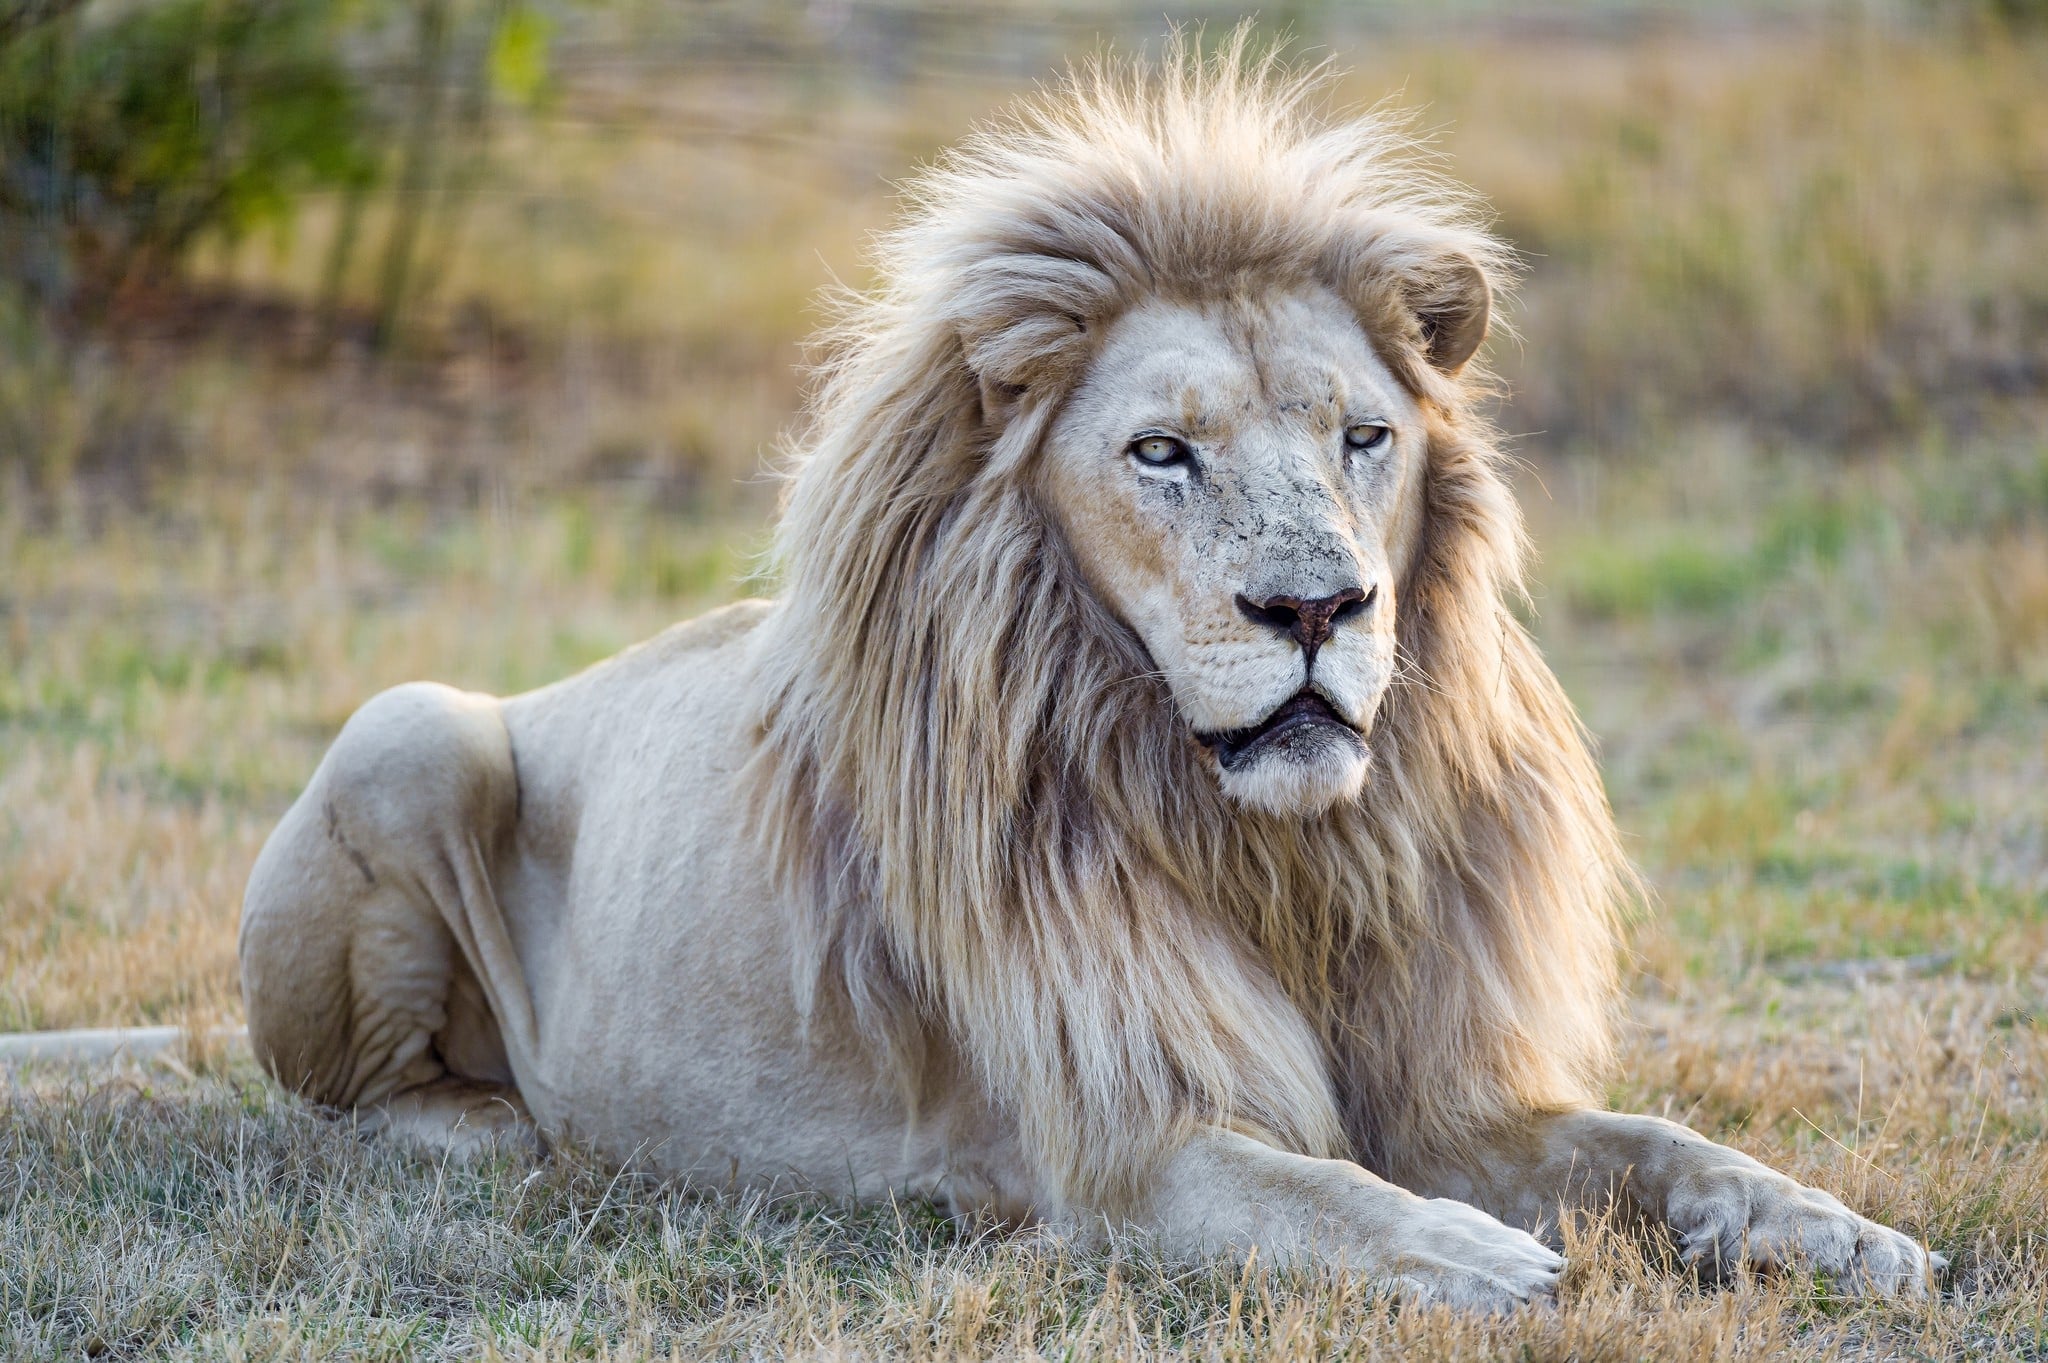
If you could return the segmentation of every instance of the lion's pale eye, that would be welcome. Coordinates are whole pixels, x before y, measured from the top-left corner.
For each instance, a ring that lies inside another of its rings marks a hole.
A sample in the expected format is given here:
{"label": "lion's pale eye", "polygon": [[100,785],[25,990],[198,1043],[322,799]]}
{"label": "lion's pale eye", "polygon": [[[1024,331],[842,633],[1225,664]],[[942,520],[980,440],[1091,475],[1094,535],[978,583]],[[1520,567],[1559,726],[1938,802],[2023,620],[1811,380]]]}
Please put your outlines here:
{"label": "lion's pale eye", "polygon": [[1128,453],[1141,464],[1162,468],[1185,464],[1191,460],[1192,452],[1186,443],[1172,436],[1155,434],[1138,437],[1128,446]]}
{"label": "lion's pale eye", "polygon": [[1368,452],[1377,452],[1385,449],[1391,439],[1392,433],[1390,428],[1379,423],[1359,422],[1346,427],[1345,438],[1347,447],[1355,451]]}

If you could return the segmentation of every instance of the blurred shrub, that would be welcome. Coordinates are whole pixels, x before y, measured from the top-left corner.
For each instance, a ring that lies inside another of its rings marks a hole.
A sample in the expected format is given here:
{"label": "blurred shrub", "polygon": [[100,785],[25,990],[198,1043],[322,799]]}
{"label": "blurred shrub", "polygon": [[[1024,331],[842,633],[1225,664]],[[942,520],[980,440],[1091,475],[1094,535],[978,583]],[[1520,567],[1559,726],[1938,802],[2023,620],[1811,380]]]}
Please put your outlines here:
{"label": "blurred shrub", "polygon": [[309,189],[363,185],[375,176],[378,163],[369,133],[371,111],[338,61],[339,6],[332,0],[167,0],[110,8],[63,0],[0,0],[0,267],[40,303],[91,310],[128,285],[160,280],[209,234],[233,238],[265,224],[288,224],[299,193]]}
{"label": "blurred shrub", "polygon": [[1928,0],[1929,8],[1939,17],[1962,17],[1966,19],[1989,20],[1995,25],[2015,30],[2048,28],[2048,0]]}

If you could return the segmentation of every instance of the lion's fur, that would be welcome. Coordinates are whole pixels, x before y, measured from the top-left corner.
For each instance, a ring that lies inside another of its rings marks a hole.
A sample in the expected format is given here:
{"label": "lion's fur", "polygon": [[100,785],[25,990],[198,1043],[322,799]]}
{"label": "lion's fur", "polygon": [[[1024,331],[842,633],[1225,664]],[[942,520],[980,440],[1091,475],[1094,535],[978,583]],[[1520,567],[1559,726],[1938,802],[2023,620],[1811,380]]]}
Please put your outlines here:
{"label": "lion's fur", "polygon": [[[1246,56],[1238,42],[1213,59],[1097,67],[987,132],[914,183],[908,220],[880,244],[878,284],[848,307],[795,460],[777,547],[787,597],[762,639],[761,748],[748,775],[778,871],[814,912],[799,928],[812,987],[843,988],[914,1084],[935,1030],[963,1049],[1069,1203],[1115,1207],[1194,1120],[1218,1120],[1299,1152],[1351,1156],[1390,1176],[1458,1152],[1512,1114],[1592,1103],[1609,1054],[1617,905],[1630,880],[1594,763],[1567,699],[1505,602],[1522,587],[1525,538],[1491,431],[1474,409],[1487,380],[1476,364],[1448,374],[1430,364],[1432,302],[1459,261],[1475,262],[1498,288],[1510,266],[1470,199],[1428,172],[1397,128],[1378,116],[1326,121],[1313,108],[1321,82]],[[1033,452],[1108,319],[1147,296],[1221,297],[1313,282],[1342,295],[1429,417],[1425,533],[1398,598],[1405,677],[1387,693],[1374,734],[1374,777],[1361,800],[1307,821],[1254,813],[1228,801],[1201,762],[1135,638],[1090,595],[1032,487]]]}

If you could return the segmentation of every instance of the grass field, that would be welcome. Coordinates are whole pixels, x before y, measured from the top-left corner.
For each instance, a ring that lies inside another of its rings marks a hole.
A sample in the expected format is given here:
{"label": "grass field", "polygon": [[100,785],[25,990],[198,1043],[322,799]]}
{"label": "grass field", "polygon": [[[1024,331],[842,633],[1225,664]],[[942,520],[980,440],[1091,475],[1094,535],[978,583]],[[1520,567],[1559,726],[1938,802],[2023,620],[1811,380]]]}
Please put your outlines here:
{"label": "grass field", "polygon": [[[612,1179],[602,1168],[515,1156],[463,1171],[359,1142],[280,1097],[240,1059],[199,1057],[200,1072],[19,1077],[0,1116],[0,1353],[57,1357],[100,1343],[125,1354],[414,1356],[423,1351],[629,1355],[642,1348],[965,1355],[1306,1357],[1341,1343],[1362,1356],[1704,1357],[2037,1355],[2048,1346],[2048,931],[2041,791],[2048,786],[2048,442],[2017,437],[1970,448],[1971,487],[1956,488],[1954,451],[1909,452],[1844,471],[1722,448],[1694,450],[1681,497],[1671,467],[1540,470],[1526,485],[1547,552],[1538,604],[1549,650],[1599,733],[1620,815],[1661,891],[1658,912],[1636,930],[1635,1022],[1616,1103],[1685,1118],[1932,1240],[1957,1262],[1947,1297],[1935,1308],[1856,1309],[1795,1283],[1686,1288],[1627,1238],[1589,1227],[1559,1313],[1491,1325],[1386,1311],[1340,1283],[1166,1273],[1137,1254],[1109,1262],[961,1235],[924,1213],[735,1204]],[[232,1017],[235,895],[259,839],[351,705],[386,681],[418,674],[508,690],[559,674],[723,593],[748,537],[637,509],[569,501],[529,515],[298,512],[252,499],[227,554],[174,511],[96,538],[9,530],[15,592],[3,710],[8,1027]]]}
{"label": "grass field", "polygon": [[[1937,1303],[1864,1307],[1797,1280],[1702,1288],[1671,1273],[1667,1247],[1599,1223],[1577,1227],[1561,1309],[1490,1322],[1388,1308],[1344,1281],[1220,1265],[1194,1272],[955,1229],[922,1209],[750,1203],[647,1185],[568,1155],[446,1167],[352,1135],[293,1106],[238,1056],[200,1049],[167,1067],[0,1076],[0,1357],[646,1356],[1707,1358],[2048,1357],[2048,316],[2048,54],[2033,44],[1816,33],[1420,44],[1381,51],[1352,93],[1426,101],[1458,171],[1498,197],[1504,231],[1532,254],[1514,344],[1499,345],[1540,559],[1530,611],[1549,655],[1599,739],[1611,797],[1657,899],[1631,932],[1632,1027],[1613,1102],[1686,1120],[1930,1241],[1955,1265]],[[942,140],[981,106],[955,89],[832,125],[872,133],[849,206],[783,163],[746,175],[713,158],[555,129],[501,191],[556,210],[478,222],[433,353],[398,372],[295,358],[289,319],[321,229],[208,264],[212,329],[59,350],[20,339],[1,368],[0,615],[0,1030],[237,1019],[234,916],[255,849],[351,709],[383,686],[421,676],[499,692],[541,684],[742,590],[768,516],[759,452],[792,409],[803,299],[887,210],[874,178]],[[744,198],[675,225],[663,215],[716,189]]]}

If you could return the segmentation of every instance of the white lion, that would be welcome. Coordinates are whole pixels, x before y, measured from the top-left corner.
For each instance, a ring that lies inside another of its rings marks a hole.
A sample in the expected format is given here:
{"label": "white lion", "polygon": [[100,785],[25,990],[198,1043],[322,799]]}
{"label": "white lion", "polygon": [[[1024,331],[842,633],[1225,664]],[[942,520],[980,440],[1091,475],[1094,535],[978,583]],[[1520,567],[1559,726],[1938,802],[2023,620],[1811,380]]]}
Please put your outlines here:
{"label": "white lion", "polygon": [[1231,51],[1217,61],[1100,69],[976,139],[917,183],[909,218],[883,245],[880,285],[849,308],[789,485],[779,540],[786,595],[720,610],[550,688],[504,700],[418,683],[378,696],[353,717],[261,855],[247,893],[240,947],[251,1039],[267,1067],[305,1097],[429,1137],[516,1121],[670,1174],[866,1197],[894,1194],[1056,1227],[1135,1225],[1174,1251],[1340,1261],[1407,1295],[1492,1308],[1553,1294],[1563,1260],[1536,1239],[1565,1209],[1623,1194],[1709,1264],[1805,1265],[1867,1291],[1920,1293],[1937,1261],[1912,1240],[1674,1123],[1598,1109],[1615,985],[1613,909],[1629,878],[1596,772],[1567,700],[1503,600],[1521,584],[1523,532],[1477,400],[1477,349],[1506,260],[1465,196],[1425,173],[1382,121],[1318,121],[1304,81]]}

